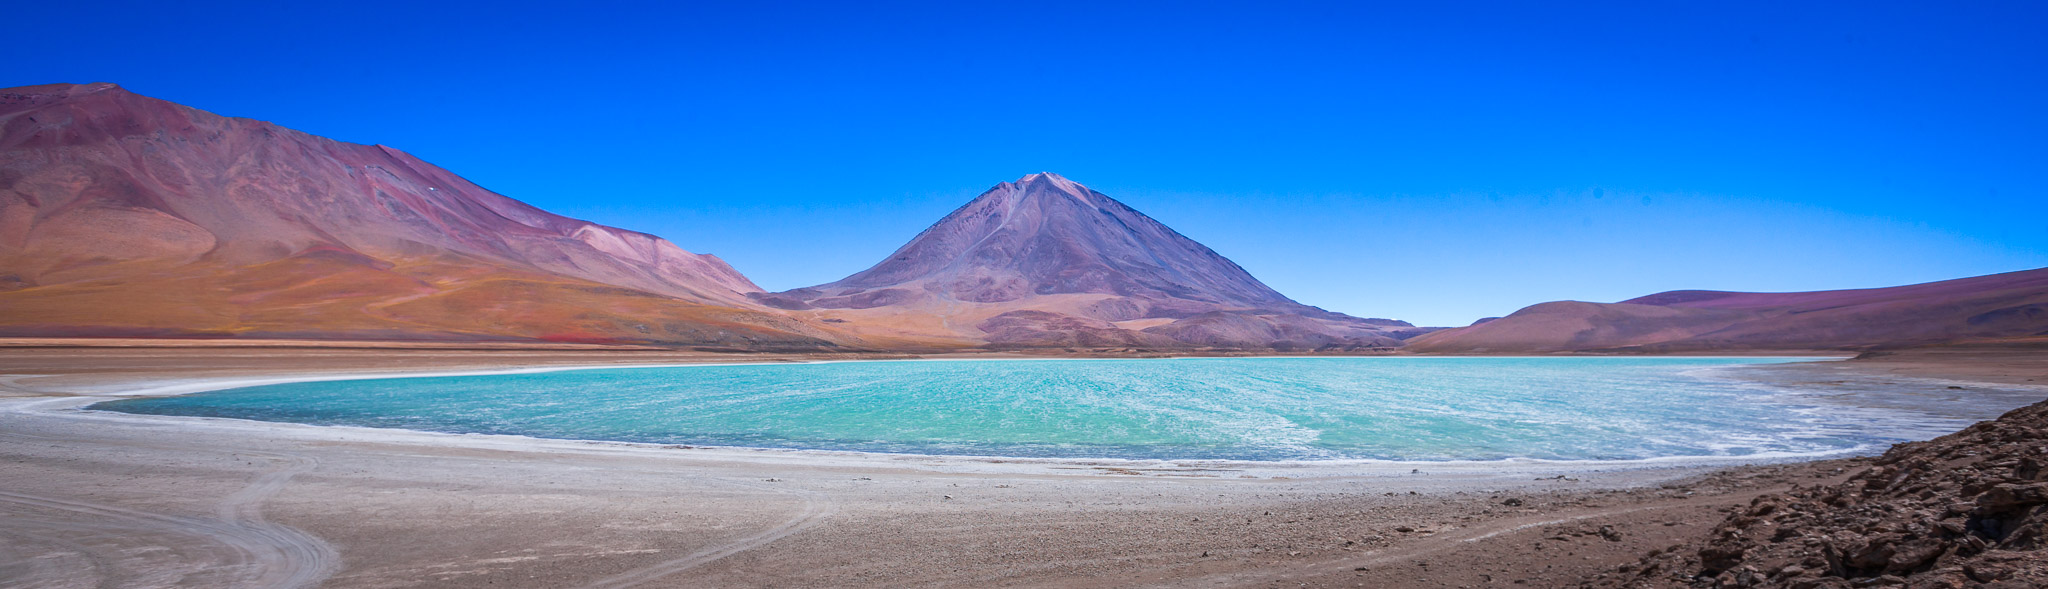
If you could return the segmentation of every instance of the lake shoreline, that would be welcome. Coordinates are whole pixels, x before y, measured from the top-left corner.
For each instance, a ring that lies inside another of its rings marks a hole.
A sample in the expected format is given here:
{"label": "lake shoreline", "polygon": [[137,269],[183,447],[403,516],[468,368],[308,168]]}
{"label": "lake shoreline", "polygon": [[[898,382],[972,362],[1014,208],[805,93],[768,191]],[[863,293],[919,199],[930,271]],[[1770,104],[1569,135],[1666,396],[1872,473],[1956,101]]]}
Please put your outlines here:
{"label": "lake shoreline", "polygon": [[[435,435],[500,435],[520,439],[616,443],[650,448],[685,446],[698,451],[736,452],[755,456],[759,452],[789,452],[828,461],[838,456],[909,456],[924,460],[956,460],[968,463],[1083,463],[1124,464],[1136,467],[1278,470],[1299,476],[1343,476],[1404,468],[1614,470],[1678,466],[1713,466],[1814,460],[1874,453],[1889,444],[1869,439],[1855,446],[1784,448],[1760,445],[1730,453],[1706,451],[1628,457],[1617,446],[1614,450],[1586,447],[1586,455],[1520,454],[1523,444],[1515,439],[1495,440],[1491,446],[1466,446],[1467,456],[1398,456],[1409,443],[1402,433],[1376,455],[1342,455],[1344,446],[1287,447],[1287,451],[1252,445],[1251,440],[1237,439],[1236,445],[1219,445],[1209,449],[1129,446],[1116,440],[1066,440],[1067,447],[1046,443],[1009,446],[999,442],[979,445],[985,452],[973,451],[974,446],[938,442],[921,443],[914,437],[875,443],[829,443],[834,438],[818,438],[816,441],[746,443],[745,438],[723,440],[708,436],[664,437],[662,431],[689,431],[691,424],[680,430],[597,429],[579,436],[576,428],[545,427],[547,415],[537,415],[543,427],[496,426],[494,423],[412,417],[431,412],[465,414],[473,411],[492,411],[499,403],[543,403],[549,410],[583,414],[602,411],[602,405],[623,404],[637,407],[636,412],[661,411],[635,395],[646,395],[649,382],[663,387],[689,387],[680,383],[698,377],[688,370],[674,373],[662,369],[716,369],[801,364],[801,372],[777,368],[744,371],[745,374],[768,375],[769,380],[751,383],[777,391],[791,386],[836,390],[835,396],[845,396],[851,384],[906,372],[923,375],[957,373],[966,370],[979,374],[981,369],[966,368],[972,362],[1014,362],[1020,359],[927,358],[928,359],[814,360],[775,363],[617,364],[616,366],[563,366],[407,373],[274,376],[265,378],[225,378],[171,383],[135,382],[135,388],[108,394],[106,400],[80,406],[79,409],[186,419],[244,419],[316,427],[368,428],[367,435],[395,429]],[[1044,368],[1025,369],[1026,378],[1051,378],[1088,390],[1087,377],[1074,374],[1073,368],[1054,368],[1072,362],[1107,362],[1116,364],[1085,370],[1091,374],[1103,371],[1138,370],[1111,379],[1122,382],[1149,378],[1167,388],[1197,398],[1214,392],[1212,385],[1220,381],[1201,378],[1179,380],[1178,373],[1211,369],[1252,375],[1249,382],[1223,386],[1226,391],[1246,386],[1277,386],[1264,378],[1292,372],[1265,362],[1287,362],[1299,370],[1333,371],[1331,374],[1351,374],[1336,379],[1339,388],[1360,379],[1398,383],[1412,373],[1426,384],[1438,370],[1449,369],[1456,375],[1474,370],[1492,374],[1489,379],[1514,379],[1514,366],[1539,366],[1562,362],[1588,368],[1622,362],[1630,367],[1642,364],[1642,359],[1522,359],[1505,368],[1448,368],[1436,362],[1454,362],[1458,365],[1495,366],[1497,358],[1458,358],[1373,357],[1354,359],[1365,364],[1332,358],[1264,357],[1243,359],[1186,358],[1186,359],[1044,359],[1061,364],[1038,364]],[[538,392],[499,397],[489,382],[531,382],[532,390],[591,390],[593,387],[638,388],[644,391],[577,405],[582,394],[553,399]],[[393,423],[376,413],[375,404],[361,410],[351,409],[357,399],[366,395],[376,398],[417,393],[442,398],[479,399],[474,402],[458,401],[458,406],[424,399],[402,404],[407,420]],[[1374,385],[1355,394],[1396,399],[1369,412],[1399,407],[1407,384]],[[939,377],[942,385],[918,380],[891,381],[900,386],[933,391],[972,384],[956,378]],[[932,399],[864,398],[854,404],[921,405]],[[1000,416],[1006,428],[1029,427],[1037,412]],[[245,389],[269,401],[240,401],[245,395],[226,396],[203,394],[226,389]],[[985,391],[997,405],[1020,401],[999,391]],[[276,389],[276,385],[319,384],[367,379],[362,385],[334,384]],[[1371,421],[1412,419],[1399,413],[1373,414]],[[1168,421],[1158,428],[1198,427],[1207,423]],[[849,431],[852,440],[865,440],[887,432]],[[1750,367],[1750,364],[1701,364],[1703,370]],[[1670,370],[1684,369],[1698,360],[1725,361],[1723,358],[1665,358],[1688,361]],[[1201,366],[1170,368],[1154,363],[1184,360]],[[1701,387],[1727,394],[1728,385],[1705,381]],[[1273,411],[1281,408],[1256,405],[1231,407],[1245,411]],[[940,366],[890,367],[889,363],[940,363]],[[1147,407],[1167,407],[1158,398],[1140,402]],[[693,423],[712,432],[724,422]],[[759,402],[777,404],[786,402],[779,393]],[[953,407],[934,416],[973,409],[971,407]],[[1800,360],[1790,358],[1759,359],[1774,363]],[[854,382],[831,376],[851,372]],[[820,415],[817,423],[831,423],[832,415]],[[517,376],[517,380],[499,381],[488,377]],[[1465,439],[1466,444],[1486,443],[1484,438]],[[1597,378],[1579,386],[1602,386]],[[1221,399],[1204,400],[1194,405],[1205,406]],[[1346,396],[1338,387],[1332,401]],[[772,422],[755,423],[754,427],[773,427]],[[263,388],[281,392],[263,396]],[[1285,419],[1304,420],[1304,416],[1288,415]],[[199,399],[164,399],[197,395]],[[317,407],[310,411],[293,411],[294,408]],[[633,419],[622,414],[607,419]],[[1057,441],[1059,438],[1029,438],[1035,440]],[[1652,378],[1644,375],[1614,378]],[[414,379],[436,379],[432,384]],[[550,380],[533,380],[545,374]],[[1541,415],[1524,419],[1545,419]]]}
{"label": "lake shoreline", "polygon": [[[973,469],[913,455],[829,460],[788,452],[679,450],[488,436],[375,432],[230,420],[199,424],[86,411],[0,411],[0,481],[12,552],[50,554],[40,562],[98,562],[69,578],[134,584],[151,579],[232,585],[237,572],[306,565],[329,573],[325,586],[581,586],[638,574],[719,586],[809,585],[1232,586],[1283,580],[1317,586],[1436,586],[1522,580],[1539,587],[1622,562],[1717,523],[1720,509],[1758,493],[1849,476],[1868,461],[1860,458],[1772,465],[1614,470],[1415,469],[1304,478],[1284,472],[1143,471],[1123,465],[978,463]],[[541,352],[474,354],[433,351],[239,350],[150,349],[0,355],[8,404],[77,404],[146,381],[178,386],[219,378],[261,378],[315,372],[336,375],[589,363],[590,354]],[[268,523],[302,531],[333,551],[331,559],[301,543],[282,542],[271,560],[208,548],[261,535]],[[662,363],[732,361],[731,354],[664,355]],[[31,580],[62,572],[8,568]],[[607,360],[644,363],[647,354],[620,354]],[[773,355],[754,359],[779,362],[812,358]],[[1899,363],[1862,363],[1884,373]],[[255,511],[261,520],[218,516]],[[119,534],[83,535],[90,526]],[[1966,363],[1965,377],[1988,370]],[[152,554],[146,546],[185,547]],[[1610,526],[1616,541],[1595,532]]]}

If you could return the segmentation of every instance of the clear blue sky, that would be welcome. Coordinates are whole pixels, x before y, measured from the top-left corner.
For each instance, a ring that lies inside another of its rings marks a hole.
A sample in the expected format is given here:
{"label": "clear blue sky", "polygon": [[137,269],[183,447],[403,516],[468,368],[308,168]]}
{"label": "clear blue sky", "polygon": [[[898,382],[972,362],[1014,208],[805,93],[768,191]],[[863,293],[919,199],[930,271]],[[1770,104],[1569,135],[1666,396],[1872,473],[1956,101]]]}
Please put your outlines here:
{"label": "clear blue sky", "polygon": [[1054,171],[1116,197],[1219,251],[1292,298],[1343,312],[1454,326],[1551,299],[1612,301],[1669,289],[1798,290],[1882,286],[2048,266],[2048,2],[1742,3],[1637,1],[1560,7],[1548,3],[1226,4],[979,3],[733,3],[730,7],[608,4],[152,3],[20,2],[8,7],[8,53],[0,85],[103,81],[226,115],[262,119],[341,140],[397,146],[499,192],[560,213],[662,235],[693,251],[719,254],[771,291],[827,282],[865,268],[986,187],[1032,172]]}

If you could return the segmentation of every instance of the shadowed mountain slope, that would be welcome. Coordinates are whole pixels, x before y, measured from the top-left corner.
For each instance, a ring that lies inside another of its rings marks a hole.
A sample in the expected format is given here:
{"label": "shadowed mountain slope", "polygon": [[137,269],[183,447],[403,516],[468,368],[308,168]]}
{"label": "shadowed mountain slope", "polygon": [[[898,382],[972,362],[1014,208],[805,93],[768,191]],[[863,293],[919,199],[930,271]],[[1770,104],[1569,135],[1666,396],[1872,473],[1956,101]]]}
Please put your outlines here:
{"label": "shadowed mountain slope", "polygon": [[779,293],[752,295],[764,304],[809,314],[865,332],[943,341],[1019,346],[1279,348],[1288,349],[1390,347],[1414,332],[1407,322],[1356,318],[1297,303],[1268,287],[1230,260],[1119,202],[1057,175],[1043,173],[1000,184],[943,218],[880,263],[837,282]]}
{"label": "shadowed mountain slope", "polygon": [[1752,293],[1709,291],[1671,291],[1610,304],[1565,301],[1537,304],[1500,319],[1418,337],[1407,346],[1412,352],[1501,353],[1613,350],[1649,352],[1735,350],[1848,349],[1933,344],[1969,339],[2048,335],[2048,269],[2032,270],[1889,288],[1787,293]]}
{"label": "shadowed mountain slope", "polygon": [[393,148],[332,141],[259,121],[224,117],[131,93],[111,84],[61,84],[0,90],[0,333],[18,335],[280,336],[326,338],[538,339],[592,341],[653,341],[735,345],[817,345],[828,332],[755,305],[746,295],[760,289],[716,257],[691,253],[655,236],[557,216],[487,190]]}

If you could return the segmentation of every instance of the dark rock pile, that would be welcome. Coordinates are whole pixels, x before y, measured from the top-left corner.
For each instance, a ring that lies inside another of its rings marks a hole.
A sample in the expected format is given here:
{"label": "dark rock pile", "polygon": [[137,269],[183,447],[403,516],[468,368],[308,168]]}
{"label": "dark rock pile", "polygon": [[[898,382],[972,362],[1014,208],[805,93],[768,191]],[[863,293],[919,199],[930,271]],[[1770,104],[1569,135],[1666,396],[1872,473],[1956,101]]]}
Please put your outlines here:
{"label": "dark rock pile", "polygon": [[1842,483],[1762,496],[1734,512],[1704,540],[1651,552],[1637,563],[1626,564],[1585,584],[1590,587],[1743,587],[1812,589],[1862,587],[1959,588],[1967,587],[2028,588],[2048,587],[2048,472],[2048,400],[1934,440],[1896,445],[1867,469]]}

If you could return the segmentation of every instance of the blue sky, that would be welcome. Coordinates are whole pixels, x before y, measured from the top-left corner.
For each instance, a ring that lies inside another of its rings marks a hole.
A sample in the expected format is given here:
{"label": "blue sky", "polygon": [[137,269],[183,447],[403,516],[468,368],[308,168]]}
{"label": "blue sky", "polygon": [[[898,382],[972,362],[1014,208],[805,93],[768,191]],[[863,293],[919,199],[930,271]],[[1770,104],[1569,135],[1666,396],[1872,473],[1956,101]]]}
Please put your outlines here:
{"label": "blue sky", "polygon": [[502,193],[559,213],[662,235],[693,251],[716,253],[771,291],[828,282],[867,267],[979,191],[1030,172],[1054,171],[1115,197],[1216,249],[1296,300],[1348,313],[1454,326],[1549,299],[1618,300],[1669,289],[1796,290],[1884,286],[2048,266],[2048,32],[2048,4],[2038,2],[1862,3],[1724,3],[1643,1],[1558,7],[1550,3],[1256,4],[951,3],[466,5],[357,2],[332,5],[24,2],[8,9],[10,55],[0,85],[102,81],[218,113],[262,119],[340,140],[396,146]]}

